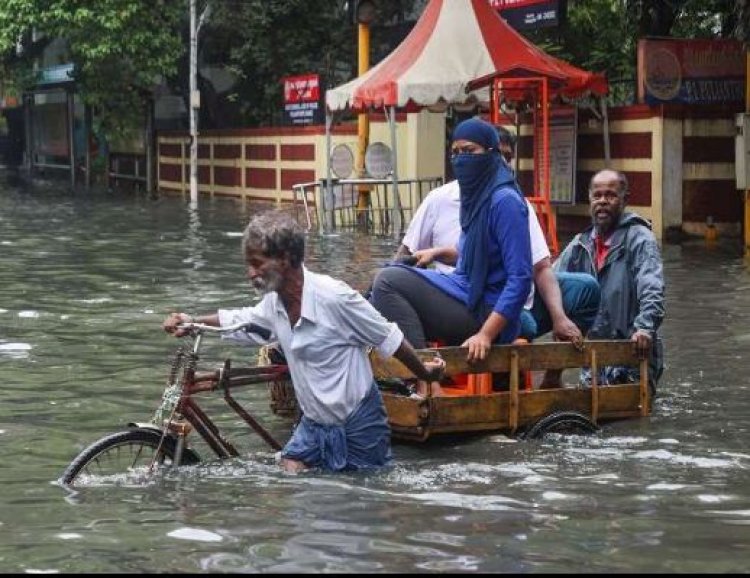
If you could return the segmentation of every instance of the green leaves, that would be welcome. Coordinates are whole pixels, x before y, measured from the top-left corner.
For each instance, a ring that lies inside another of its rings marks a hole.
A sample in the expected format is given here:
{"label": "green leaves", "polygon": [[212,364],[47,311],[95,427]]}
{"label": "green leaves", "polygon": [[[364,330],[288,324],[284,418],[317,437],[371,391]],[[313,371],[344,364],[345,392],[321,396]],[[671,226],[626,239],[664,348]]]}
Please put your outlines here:
{"label": "green leaves", "polygon": [[283,109],[281,80],[282,76],[311,72],[320,74],[330,83],[338,83],[351,78],[352,68],[346,68],[342,73],[335,65],[342,62],[356,64],[355,29],[344,17],[342,0],[324,0],[313,2],[306,0],[226,0],[215,3],[211,19],[201,37],[203,60],[232,70],[240,78],[235,88],[235,100],[241,103],[242,123],[252,125],[267,125],[279,121]]}
{"label": "green leaves", "polygon": [[[188,0],[0,0],[0,79],[5,84],[29,86],[33,61],[39,57],[44,44],[62,37],[69,48],[60,62],[73,62],[81,96],[97,108],[97,116],[106,128],[116,128],[142,118],[142,103],[159,79],[175,80],[179,68],[180,90],[187,93]],[[241,117],[230,121],[244,126],[278,124],[283,111],[281,77],[310,72],[321,74],[327,86],[335,86],[357,75],[357,30],[344,13],[344,0],[211,0],[212,11],[199,36],[200,66],[225,68],[238,79],[231,92],[213,104],[218,108],[229,103],[238,103]],[[744,38],[750,29],[750,0],[568,0],[567,23],[562,29],[546,29],[525,34],[545,50],[585,69],[606,73],[610,80],[635,77],[637,39],[644,34],[668,34],[687,37],[740,34]],[[384,39],[384,26],[402,22],[407,14],[415,18],[426,0],[377,0],[378,18],[371,28],[372,54]],[[199,15],[210,0],[198,0]],[[25,50],[18,56],[16,46],[22,39]]]}
{"label": "green leaves", "polygon": [[181,20],[186,11],[186,2],[159,2],[151,0],[3,0],[0,4],[0,53],[9,75],[14,71],[19,74],[38,55],[38,51],[28,50],[19,58],[15,56],[15,45],[22,37],[27,48],[32,46],[31,38],[43,38],[38,43],[45,43],[58,38],[65,40],[69,52],[63,57],[75,65],[75,74],[80,93],[86,102],[95,106],[104,126],[115,127],[124,123],[134,116],[142,117],[143,98],[151,92],[156,78],[175,74],[177,59],[185,48],[179,35]]}
{"label": "green leaves", "polygon": [[747,5],[749,0],[740,0],[736,3],[722,0],[568,0],[567,23],[561,30],[543,30],[527,34],[529,38],[547,51],[585,69],[605,73],[610,81],[624,80],[634,82],[636,75],[636,52],[638,39],[645,36],[706,37],[730,36],[737,33],[740,24],[750,16],[750,9],[743,12],[737,7]]}

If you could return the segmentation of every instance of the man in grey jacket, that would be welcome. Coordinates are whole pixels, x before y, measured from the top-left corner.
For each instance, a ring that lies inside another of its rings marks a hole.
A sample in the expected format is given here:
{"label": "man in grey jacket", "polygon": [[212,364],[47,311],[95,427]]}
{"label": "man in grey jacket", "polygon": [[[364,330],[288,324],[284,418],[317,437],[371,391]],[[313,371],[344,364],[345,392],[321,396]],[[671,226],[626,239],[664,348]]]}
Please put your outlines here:
{"label": "man in grey jacket", "polygon": [[[590,273],[596,277],[601,287],[601,299],[598,314],[586,337],[604,339],[632,339],[641,355],[649,355],[649,385],[653,394],[663,371],[663,346],[658,331],[664,317],[664,283],[660,251],[649,222],[635,213],[624,211],[629,191],[625,174],[609,169],[597,172],[592,178],[589,187],[589,196],[592,225],[571,241],[554,264],[555,270]],[[639,380],[638,368],[604,367],[599,377],[600,384],[631,382]]]}

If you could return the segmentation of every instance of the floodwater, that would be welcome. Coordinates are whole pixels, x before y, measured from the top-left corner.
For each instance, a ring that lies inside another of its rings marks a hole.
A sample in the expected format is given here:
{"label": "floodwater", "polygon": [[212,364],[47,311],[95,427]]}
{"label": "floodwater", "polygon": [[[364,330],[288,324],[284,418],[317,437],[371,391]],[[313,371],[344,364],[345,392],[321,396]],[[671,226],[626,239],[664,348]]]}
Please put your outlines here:
{"label": "floodwater", "polygon": [[[198,446],[205,462],[141,481],[96,485],[74,493],[54,483],[71,459],[88,444],[132,421],[148,421],[159,402],[176,341],[159,330],[164,315],[171,310],[208,311],[255,301],[242,272],[239,234],[254,208],[226,200],[202,199],[200,209],[191,215],[182,199],[60,192],[58,184],[23,189],[3,183],[0,196],[0,572],[621,572],[746,572],[750,565],[750,273],[735,239],[707,248],[702,240],[663,247],[667,286],[666,369],[652,417],[614,423],[593,436],[515,443],[496,435],[446,439],[426,446],[395,444],[395,467],[367,475],[285,475],[277,469],[270,451],[231,416],[218,420],[242,451],[242,458],[219,462]],[[312,269],[332,274],[361,289],[393,249],[395,239],[343,233],[337,236],[310,235],[307,262]],[[266,390],[259,388],[240,395],[275,435],[286,440],[290,422],[271,413]],[[206,348],[210,364],[228,356],[253,363],[254,352],[213,338]],[[221,405],[208,397],[210,415],[220,415]]]}

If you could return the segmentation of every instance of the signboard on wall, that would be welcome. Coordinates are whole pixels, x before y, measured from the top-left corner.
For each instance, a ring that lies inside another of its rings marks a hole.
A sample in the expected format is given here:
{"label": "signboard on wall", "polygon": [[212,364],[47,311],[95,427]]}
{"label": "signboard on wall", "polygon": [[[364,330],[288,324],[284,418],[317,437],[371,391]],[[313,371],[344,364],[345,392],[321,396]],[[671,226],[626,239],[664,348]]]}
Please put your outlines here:
{"label": "signboard on wall", "polygon": [[284,117],[287,124],[298,125],[321,124],[324,120],[324,110],[321,102],[320,75],[310,74],[282,77],[284,96]]}
{"label": "signboard on wall", "polygon": [[550,128],[549,150],[550,158],[550,202],[557,204],[573,204],[575,197],[576,173],[577,107],[555,107],[551,109],[549,122]]}
{"label": "signboard on wall", "polygon": [[393,170],[392,150],[385,143],[379,142],[373,142],[368,145],[365,156],[365,167],[368,175],[373,178],[378,179],[383,179],[392,174]]}
{"label": "signboard on wall", "polygon": [[745,49],[740,41],[731,39],[641,39],[638,44],[638,102],[649,104],[677,103],[696,104],[739,104],[745,102]]}
{"label": "signboard on wall", "polygon": [[43,68],[38,71],[37,84],[40,85],[64,83],[73,81],[74,64],[70,63]]}
{"label": "signboard on wall", "polygon": [[510,26],[517,30],[531,29],[547,27],[559,26],[564,15],[566,0],[490,0],[490,5],[497,10]]}
{"label": "signboard on wall", "polygon": [[334,174],[337,178],[344,179],[349,178],[352,174],[354,167],[354,156],[349,146],[342,143],[335,146],[331,152],[330,161],[331,168]]}

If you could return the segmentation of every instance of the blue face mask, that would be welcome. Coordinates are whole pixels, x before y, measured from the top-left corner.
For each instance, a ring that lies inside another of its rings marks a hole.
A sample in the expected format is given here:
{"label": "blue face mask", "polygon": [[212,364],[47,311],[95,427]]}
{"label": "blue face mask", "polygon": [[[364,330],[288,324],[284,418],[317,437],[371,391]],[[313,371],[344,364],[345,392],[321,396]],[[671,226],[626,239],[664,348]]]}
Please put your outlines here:
{"label": "blue face mask", "polygon": [[472,196],[484,188],[494,173],[497,167],[498,155],[491,153],[474,154],[468,153],[460,153],[451,159],[454,174],[459,183],[462,194]]}

